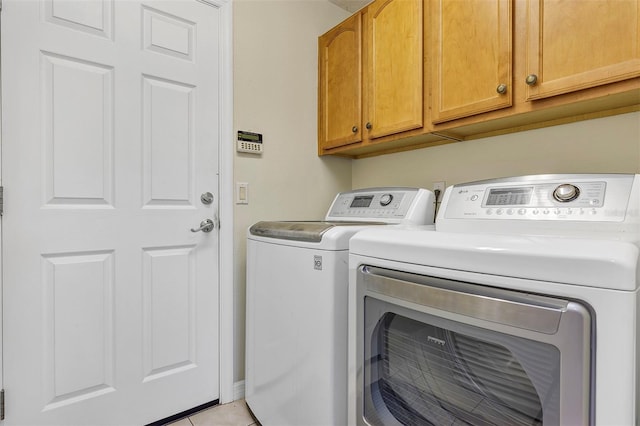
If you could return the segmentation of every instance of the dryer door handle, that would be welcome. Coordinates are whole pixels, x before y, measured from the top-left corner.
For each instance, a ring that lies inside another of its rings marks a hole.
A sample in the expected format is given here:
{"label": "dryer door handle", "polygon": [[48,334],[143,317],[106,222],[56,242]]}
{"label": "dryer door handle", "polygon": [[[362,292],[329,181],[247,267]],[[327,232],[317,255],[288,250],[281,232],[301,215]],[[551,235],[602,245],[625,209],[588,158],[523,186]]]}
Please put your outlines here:
{"label": "dryer door handle", "polygon": [[570,301],[536,295],[433,277],[383,269],[369,266],[362,266],[358,274],[358,280],[364,283],[364,292],[379,293],[385,296],[428,307],[469,317],[547,334],[555,334],[558,330],[562,315],[569,310]]}

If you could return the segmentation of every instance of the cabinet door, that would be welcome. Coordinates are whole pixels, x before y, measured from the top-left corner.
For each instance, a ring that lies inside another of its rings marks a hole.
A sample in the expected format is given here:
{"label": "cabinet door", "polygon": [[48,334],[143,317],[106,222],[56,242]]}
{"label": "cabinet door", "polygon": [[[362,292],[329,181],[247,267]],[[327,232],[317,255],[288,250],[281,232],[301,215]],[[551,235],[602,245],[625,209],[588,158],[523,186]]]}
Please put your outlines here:
{"label": "cabinet door", "polygon": [[431,9],[432,53],[432,120],[436,123],[510,106],[512,102],[512,34],[511,25],[512,4],[510,0],[487,1],[483,0],[434,0],[430,2]]}
{"label": "cabinet door", "polygon": [[319,154],[324,149],[337,147],[362,141],[362,113],[361,30],[361,14],[356,14],[319,38],[319,69],[318,118]]}
{"label": "cabinet door", "polygon": [[527,81],[527,100],[538,99],[640,76],[640,0],[594,0],[588,1],[528,0]]}
{"label": "cabinet door", "polygon": [[423,0],[375,0],[365,11],[365,82],[366,86],[364,103],[366,110],[364,118],[369,139],[423,127]]}

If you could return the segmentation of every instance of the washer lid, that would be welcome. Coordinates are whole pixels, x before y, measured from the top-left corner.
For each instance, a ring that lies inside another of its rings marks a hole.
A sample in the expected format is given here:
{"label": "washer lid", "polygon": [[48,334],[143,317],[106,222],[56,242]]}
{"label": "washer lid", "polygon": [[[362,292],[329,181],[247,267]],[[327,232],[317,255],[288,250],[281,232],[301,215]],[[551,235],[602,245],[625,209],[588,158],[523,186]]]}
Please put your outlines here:
{"label": "washer lid", "polygon": [[279,239],[309,242],[321,242],[324,234],[329,230],[335,227],[344,226],[384,225],[384,222],[359,222],[337,221],[333,222],[321,221],[260,221],[250,227],[250,231],[251,235]]}

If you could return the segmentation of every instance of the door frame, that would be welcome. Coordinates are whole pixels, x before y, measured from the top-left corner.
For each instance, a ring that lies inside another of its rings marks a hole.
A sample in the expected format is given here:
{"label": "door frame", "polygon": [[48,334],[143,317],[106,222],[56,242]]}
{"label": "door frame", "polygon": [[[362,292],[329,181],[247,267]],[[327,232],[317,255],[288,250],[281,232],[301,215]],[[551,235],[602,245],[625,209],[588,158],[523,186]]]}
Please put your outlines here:
{"label": "door frame", "polygon": [[235,399],[234,390],[234,306],[234,219],[233,215],[234,189],[234,172],[233,97],[233,0],[197,0],[220,8],[222,18],[220,32],[220,102],[219,159],[219,222],[225,225],[219,227],[219,388],[219,404],[231,402]]}
{"label": "door frame", "polygon": [[[219,30],[220,42],[219,62],[220,66],[219,82],[220,92],[219,104],[220,108],[219,151],[218,161],[219,165],[219,220],[224,226],[219,228],[219,248],[218,252],[219,266],[218,278],[219,288],[219,340],[218,344],[219,356],[219,404],[228,403],[234,401],[234,336],[233,332],[234,310],[234,257],[233,182],[234,177],[233,110],[233,0],[196,0],[220,9],[221,25]],[[3,254],[5,249],[2,231],[3,220],[0,215],[0,389],[4,389],[3,326],[3,272],[2,263],[4,258]],[[0,92],[0,187],[2,185],[2,96]],[[0,37],[2,27],[0,18]],[[2,11],[0,5],[0,16]]]}

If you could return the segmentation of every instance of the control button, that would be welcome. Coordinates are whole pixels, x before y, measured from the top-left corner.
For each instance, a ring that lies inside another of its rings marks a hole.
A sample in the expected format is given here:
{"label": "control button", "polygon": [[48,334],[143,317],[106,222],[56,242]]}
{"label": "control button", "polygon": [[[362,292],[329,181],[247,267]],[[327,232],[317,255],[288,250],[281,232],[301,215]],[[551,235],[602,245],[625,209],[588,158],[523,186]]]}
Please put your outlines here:
{"label": "control button", "polygon": [[[526,209],[521,208],[521,209],[518,210],[518,214],[521,215],[525,215],[526,213]],[[536,212],[537,214],[537,211]]]}
{"label": "control button", "polygon": [[493,210],[491,209],[487,209],[486,212],[487,215],[491,215],[493,214]]}
{"label": "control button", "polygon": [[559,209],[555,209],[553,212],[554,214],[559,215],[561,214],[561,210]]}
{"label": "control button", "polygon": [[547,215],[548,213],[549,215],[549,210],[548,209],[544,209],[543,212],[543,214]]}
{"label": "control button", "polygon": [[472,201],[476,201],[478,199],[478,195],[472,195],[470,199]]}
{"label": "control button", "polygon": [[591,209],[589,213],[592,215],[598,214],[597,213],[596,209]]}
{"label": "control button", "polygon": [[496,214],[498,215],[502,215],[503,211],[502,209],[497,209]]}
{"label": "control button", "polygon": [[393,195],[391,194],[383,194],[380,199],[380,201],[379,201],[382,206],[386,206],[390,204],[391,203],[393,199]]}
{"label": "control button", "polygon": [[539,210],[538,209],[534,209],[533,212],[534,215],[538,215],[539,214]]}
{"label": "control button", "polygon": [[570,209],[567,209],[567,215],[572,215],[573,213],[574,212]]}
{"label": "control button", "polygon": [[579,213],[581,214],[579,215],[584,215],[585,211],[582,209],[580,209]]}
{"label": "control button", "polygon": [[560,202],[568,202],[576,199],[580,194],[579,188],[574,185],[570,184],[564,184],[557,186],[553,193],[553,197]]}
{"label": "control button", "polygon": [[512,215],[514,213],[513,209],[507,209],[506,213],[509,215]]}

